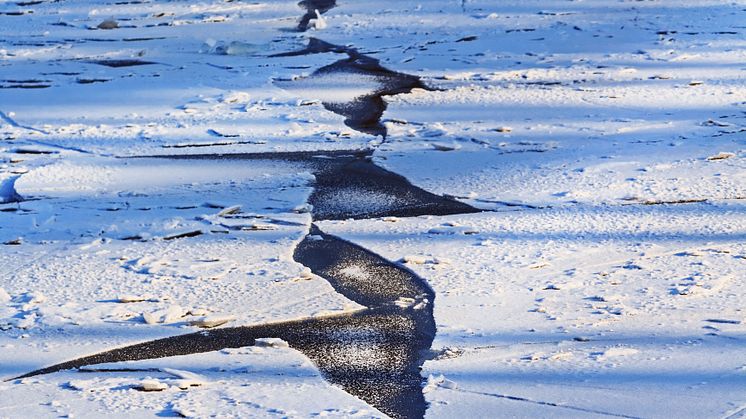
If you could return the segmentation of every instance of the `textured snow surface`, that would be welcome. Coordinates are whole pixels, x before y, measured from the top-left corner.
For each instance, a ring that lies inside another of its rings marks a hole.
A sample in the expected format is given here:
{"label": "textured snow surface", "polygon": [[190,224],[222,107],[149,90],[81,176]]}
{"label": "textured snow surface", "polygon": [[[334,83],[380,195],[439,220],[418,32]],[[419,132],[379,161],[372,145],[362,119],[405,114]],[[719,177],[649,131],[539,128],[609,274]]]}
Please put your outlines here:
{"label": "textured snow surface", "polygon": [[[293,250],[309,230],[311,215],[304,211],[315,178],[301,165],[268,161],[139,159],[130,156],[375,148],[374,162],[423,188],[494,212],[457,216],[323,222],[318,226],[413,270],[434,288],[437,335],[423,372],[429,417],[740,417],[746,415],[746,290],[746,28],[745,1],[369,0],[343,1],[323,15],[308,33],[293,31],[304,12],[294,1],[68,1],[0,2],[0,379],[5,380],[47,365],[129,344],[216,327],[245,325],[346,312],[361,309],[292,259]],[[269,340],[256,347],[95,367],[114,371],[65,372],[0,383],[0,418],[43,417],[381,417],[382,413],[324,381],[309,360],[283,343]],[[421,77],[433,90],[386,97],[386,140],[355,131],[321,104],[349,101],[381,88],[381,80],[352,72],[311,77],[314,71],[348,56],[334,53],[287,57],[269,57],[304,48],[310,36],[355,48],[392,70]],[[404,196],[349,193],[330,198],[336,206],[365,204],[372,209],[407,200]],[[352,350],[350,363],[375,360],[380,354]],[[353,265],[339,272],[355,280],[371,273]],[[403,298],[396,305],[413,308],[419,302]]]}
{"label": "textured snow surface", "polygon": [[[504,409],[521,409],[518,415],[567,416],[610,414],[638,417],[715,417],[726,414],[744,400],[741,388],[745,385],[743,347],[744,320],[742,282],[746,269],[745,220],[743,204],[721,203],[638,207],[610,207],[536,210],[400,220],[395,226],[381,220],[321,223],[321,228],[370,249],[391,260],[400,260],[429,282],[436,294],[435,314],[438,330],[433,347],[436,358],[425,363],[424,375],[443,376],[455,385],[428,384],[429,416],[452,417],[467,409],[498,412]],[[479,234],[433,234],[431,230],[446,221],[475,227]],[[421,263],[431,258],[446,258],[455,262],[448,264]],[[409,254],[425,251],[419,260]],[[545,403],[565,405],[559,409]]]}

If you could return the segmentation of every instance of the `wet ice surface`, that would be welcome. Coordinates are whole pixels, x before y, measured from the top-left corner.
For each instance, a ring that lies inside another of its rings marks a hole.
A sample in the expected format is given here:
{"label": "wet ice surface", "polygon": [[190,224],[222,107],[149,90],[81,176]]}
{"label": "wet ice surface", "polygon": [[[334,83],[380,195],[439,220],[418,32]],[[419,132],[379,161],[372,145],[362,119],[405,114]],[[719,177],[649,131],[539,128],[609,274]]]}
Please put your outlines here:
{"label": "wet ice surface", "polygon": [[412,186],[405,178],[376,166],[366,157],[357,157],[350,159],[329,160],[316,175],[315,189],[308,201],[314,206],[314,219],[354,219],[395,216],[441,215],[459,213],[478,212],[474,208],[455,200],[432,194],[419,188]]}
{"label": "wet ice surface", "polygon": [[313,226],[310,233],[295,250],[295,259],[312,270],[316,274],[329,280],[336,290],[350,299],[370,308],[393,304],[400,299],[416,301],[432,301],[433,297],[432,293],[423,280],[414,276],[406,270],[392,267],[391,263],[360,248],[323,234],[317,227]]}

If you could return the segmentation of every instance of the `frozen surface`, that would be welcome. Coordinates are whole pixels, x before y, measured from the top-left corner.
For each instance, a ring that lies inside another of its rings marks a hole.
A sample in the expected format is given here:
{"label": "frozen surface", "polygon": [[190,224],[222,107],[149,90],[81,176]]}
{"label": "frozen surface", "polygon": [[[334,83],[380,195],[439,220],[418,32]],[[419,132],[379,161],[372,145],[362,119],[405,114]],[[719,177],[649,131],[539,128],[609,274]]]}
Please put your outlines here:
{"label": "frozen surface", "polygon": [[638,417],[723,417],[746,401],[741,390],[746,380],[743,373],[744,300],[741,281],[746,265],[746,217],[741,203],[724,203],[611,208],[603,207],[533,210],[400,220],[394,223],[378,220],[321,223],[321,228],[370,249],[391,260],[398,260],[429,281],[435,292],[435,316],[438,330],[433,347],[436,358],[425,363],[424,374],[431,375],[432,386],[426,396],[432,405],[428,415],[448,418],[467,410],[498,411],[507,416],[608,414]]}
{"label": "frozen surface", "polygon": [[[341,390],[325,383],[314,366],[302,355],[286,347],[256,346],[204,354],[175,357],[164,360],[132,362],[99,366],[101,372],[60,372],[41,379],[27,379],[23,385],[0,384],[4,397],[3,415],[9,417],[55,417],[63,415],[79,417],[99,417],[106,415],[128,418],[159,416],[209,417],[220,411],[221,417],[310,417],[319,416],[343,418],[381,416],[379,412]],[[48,403],[28,403],[32,394],[49,398]],[[142,391],[144,384],[150,384],[150,388],[163,390]],[[324,395],[309,398],[308,394]]]}
{"label": "frozen surface", "polygon": [[21,205],[22,210],[3,214],[2,241],[18,240],[19,245],[2,247],[3,288],[11,299],[3,304],[2,337],[8,348],[37,353],[26,363],[13,363],[16,351],[2,351],[4,374],[19,374],[32,365],[40,366],[113,345],[192,331],[188,324],[205,316],[232,316],[231,326],[325,314],[358,307],[338,294],[321,278],[304,278],[304,268],[292,260],[293,247],[304,236],[310,222],[309,214],[296,214],[293,209],[306,201],[312,176],[288,164],[252,162],[200,161],[179,162],[154,159],[116,160],[99,158],[82,161],[71,158],[33,170],[19,180],[18,190],[33,199]]}
{"label": "frozen surface", "polygon": [[[199,330],[199,325],[247,325],[353,311],[360,308],[292,259],[294,249],[310,229],[307,204],[315,179],[306,166],[268,161],[139,159],[130,156],[375,148],[373,162],[423,188],[496,213],[326,222],[318,226],[412,269],[434,288],[437,331],[431,360],[425,363],[427,416],[602,417],[740,417],[746,414],[744,336],[746,293],[740,285],[746,274],[746,2],[701,0],[661,1],[447,0],[341,1],[323,7],[307,33],[296,30],[306,11],[293,1],[174,1],[126,2],[68,0],[63,2],[0,2],[0,378],[7,379],[46,365],[120,346]],[[266,346],[109,366],[148,371],[68,372],[0,383],[0,417],[289,416],[378,417],[381,413],[324,381],[306,357],[276,342]],[[352,46],[390,70],[418,76],[429,88],[385,98],[385,139],[351,129],[321,102],[345,103],[382,88],[379,79],[353,72],[310,77],[317,70],[348,57],[341,53],[269,57],[303,48],[312,36],[336,45]],[[335,205],[385,207],[403,197],[347,194],[328,198]]]}

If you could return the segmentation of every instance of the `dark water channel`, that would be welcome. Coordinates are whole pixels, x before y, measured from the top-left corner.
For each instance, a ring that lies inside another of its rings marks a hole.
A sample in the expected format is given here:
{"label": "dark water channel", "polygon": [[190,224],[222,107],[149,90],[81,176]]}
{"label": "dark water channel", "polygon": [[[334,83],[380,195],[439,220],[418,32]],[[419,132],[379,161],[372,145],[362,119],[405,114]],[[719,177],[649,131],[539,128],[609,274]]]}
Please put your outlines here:
{"label": "dark water channel", "polygon": [[313,215],[315,220],[361,219],[390,216],[408,217],[424,215],[445,215],[478,212],[479,210],[453,199],[433,194],[411,184],[406,178],[375,165],[367,154],[338,158],[323,162],[317,169],[315,187],[308,201],[314,206]]}
{"label": "dark water channel", "polygon": [[[333,44],[314,38],[310,38],[307,46],[301,50],[273,55],[272,57],[287,57],[323,53],[345,53],[348,57],[318,69],[306,78],[291,80],[278,80],[274,83],[279,87],[291,90],[305,82],[317,83],[329,91],[340,88],[341,80],[351,80],[352,85],[357,80],[375,80],[377,85],[368,92],[347,101],[322,101],[323,106],[329,111],[345,117],[344,124],[351,128],[366,134],[386,136],[386,128],[381,122],[381,118],[388,105],[383,97],[407,93],[417,88],[428,90],[433,90],[425,85],[419,77],[390,70],[382,66],[378,60],[363,54],[353,48]],[[328,86],[322,85],[326,80],[330,81]]]}

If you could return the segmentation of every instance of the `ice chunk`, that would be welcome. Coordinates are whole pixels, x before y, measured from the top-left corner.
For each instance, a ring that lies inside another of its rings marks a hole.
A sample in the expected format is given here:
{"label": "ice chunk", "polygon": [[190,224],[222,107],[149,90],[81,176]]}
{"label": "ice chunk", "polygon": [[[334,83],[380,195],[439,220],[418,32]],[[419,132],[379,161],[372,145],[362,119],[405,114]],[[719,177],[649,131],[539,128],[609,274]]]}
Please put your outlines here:
{"label": "ice chunk", "polygon": [[147,301],[148,297],[143,296],[127,295],[122,295],[117,298],[118,303],[134,303],[138,302]]}
{"label": "ice chunk", "polygon": [[326,28],[327,27],[327,23],[325,19],[320,14],[318,9],[314,10],[316,17],[315,19],[310,19],[308,23],[308,27],[317,30],[321,30]]}
{"label": "ice chunk", "polygon": [[176,305],[168,308],[165,312],[162,318],[162,323],[172,323],[176,321],[182,317],[185,313],[183,309],[180,306]]}
{"label": "ice chunk", "polygon": [[706,159],[710,161],[723,160],[737,156],[736,155],[736,154],[731,152],[719,152],[718,154],[711,156],[710,156]]}
{"label": "ice chunk", "polygon": [[451,264],[453,263],[452,260],[444,257],[435,257],[432,259],[432,263],[438,265]]}
{"label": "ice chunk", "polygon": [[105,20],[99,24],[97,26],[98,29],[106,30],[110,30],[119,28],[118,22],[115,20],[110,18]]}
{"label": "ice chunk", "polygon": [[281,339],[277,338],[261,338],[255,340],[255,345],[259,347],[283,348],[289,347],[289,344],[285,341]]}
{"label": "ice chunk", "polygon": [[315,277],[311,269],[307,267],[303,267],[299,275],[299,279],[306,280],[311,280],[315,278]]}
{"label": "ice chunk", "polygon": [[226,93],[221,96],[220,101],[224,103],[248,103],[251,99],[249,94],[245,92],[235,91]]}
{"label": "ice chunk", "polygon": [[193,308],[186,314],[193,316],[205,316],[209,314],[209,310],[208,310],[204,308]]}
{"label": "ice chunk", "polygon": [[143,379],[139,384],[134,387],[137,389],[143,391],[161,391],[166,390],[169,386],[168,384],[155,379]]}
{"label": "ice chunk", "polygon": [[0,182],[0,204],[16,202],[20,202],[24,199],[15,191],[15,183],[20,176],[16,175],[5,179]]}
{"label": "ice chunk", "polygon": [[461,145],[456,143],[447,144],[445,143],[433,143],[431,144],[434,149],[438,151],[452,151],[457,150],[461,148]]}
{"label": "ice chunk", "polygon": [[458,234],[471,235],[475,235],[480,233],[478,229],[466,226],[453,226],[455,227],[447,226],[442,226],[440,227],[435,227],[428,230],[428,234],[453,235]]}
{"label": "ice chunk", "polygon": [[406,255],[400,260],[404,263],[414,264],[418,264],[418,265],[427,263],[428,259],[424,256],[418,255]]}
{"label": "ice chunk", "polygon": [[241,209],[241,205],[235,205],[226,208],[220,211],[217,215],[219,217],[224,217],[228,215],[232,215],[238,213]]}
{"label": "ice chunk", "polygon": [[201,52],[205,52],[219,55],[238,56],[245,56],[254,54],[261,50],[262,46],[260,45],[237,41],[233,41],[227,44],[221,41],[208,40],[205,44],[206,48],[203,48]]}
{"label": "ice chunk", "polygon": [[163,368],[160,370],[177,378],[177,380],[174,380],[174,384],[179,388],[183,390],[187,389],[191,387],[196,387],[205,385],[207,381],[204,377],[198,374],[188,371],[169,368]]}
{"label": "ice chunk", "polygon": [[303,204],[296,206],[293,210],[294,212],[299,213],[310,213],[314,207],[310,204],[306,203],[307,204]]}
{"label": "ice chunk", "polygon": [[417,301],[413,298],[405,297],[400,297],[395,301],[395,305],[402,308],[408,308],[414,305],[415,301]]}
{"label": "ice chunk", "polygon": [[166,324],[173,323],[183,317],[186,312],[183,308],[177,305],[175,305],[164,309],[158,310],[154,312],[147,312],[143,313],[143,320],[148,324],[157,324],[162,323]]}
{"label": "ice chunk", "polygon": [[210,316],[205,316],[198,319],[192,320],[188,323],[192,326],[195,326],[203,328],[210,328],[219,326],[235,320],[237,318],[232,315],[212,315]]}
{"label": "ice chunk", "polygon": [[152,313],[150,313],[146,312],[142,314],[143,319],[146,324],[156,324],[160,322],[160,317]]}
{"label": "ice chunk", "polygon": [[423,393],[427,393],[436,389],[437,388],[451,389],[455,389],[459,386],[454,382],[447,379],[442,375],[434,376],[430,375],[423,389]]}

